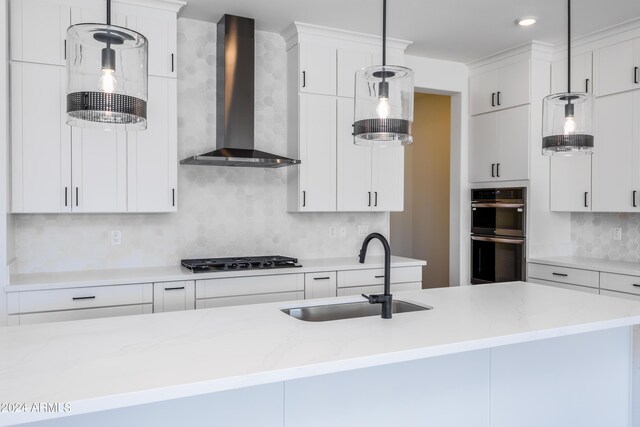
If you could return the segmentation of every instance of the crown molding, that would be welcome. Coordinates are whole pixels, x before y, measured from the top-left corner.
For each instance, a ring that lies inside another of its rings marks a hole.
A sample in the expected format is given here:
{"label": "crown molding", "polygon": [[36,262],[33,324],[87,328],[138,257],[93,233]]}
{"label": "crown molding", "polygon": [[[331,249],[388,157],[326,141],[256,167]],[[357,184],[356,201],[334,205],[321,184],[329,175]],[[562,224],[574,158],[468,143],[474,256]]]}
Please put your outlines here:
{"label": "crown molding", "polygon": [[173,12],[177,14],[187,3],[185,1],[177,0],[112,0],[116,3],[120,3],[130,5],[146,7],[164,10]]}
{"label": "crown molding", "polygon": [[537,41],[531,41],[495,53],[483,58],[471,62],[466,64],[470,70],[475,70],[496,62],[510,59],[516,56],[530,55],[533,59],[551,60],[552,56],[554,53],[554,46],[548,43]]}

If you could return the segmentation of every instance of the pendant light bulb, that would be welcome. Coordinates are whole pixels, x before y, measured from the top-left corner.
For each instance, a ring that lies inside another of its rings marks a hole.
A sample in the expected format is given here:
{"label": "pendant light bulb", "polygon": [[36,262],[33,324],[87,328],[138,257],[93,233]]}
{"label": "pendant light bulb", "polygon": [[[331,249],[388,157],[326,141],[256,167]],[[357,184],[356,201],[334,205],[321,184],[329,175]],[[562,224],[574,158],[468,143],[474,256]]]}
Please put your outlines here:
{"label": "pendant light bulb", "polygon": [[102,75],[98,82],[98,89],[103,92],[108,93],[112,93],[116,91],[117,87],[117,81],[114,76],[114,70],[108,69],[102,69]]}
{"label": "pendant light bulb", "polygon": [[567,135],[574,133],[576,130],[576,123],[574,117],[570,116],[569,116],[565,118],[564,129],[564,134]]}
{"label": "pendant light bulb", "polygon": [[381,97],[380,96],[378,105],[376,109],[379,118],[388,118],[389,116],[391,107],[389,101],[388,97]]}

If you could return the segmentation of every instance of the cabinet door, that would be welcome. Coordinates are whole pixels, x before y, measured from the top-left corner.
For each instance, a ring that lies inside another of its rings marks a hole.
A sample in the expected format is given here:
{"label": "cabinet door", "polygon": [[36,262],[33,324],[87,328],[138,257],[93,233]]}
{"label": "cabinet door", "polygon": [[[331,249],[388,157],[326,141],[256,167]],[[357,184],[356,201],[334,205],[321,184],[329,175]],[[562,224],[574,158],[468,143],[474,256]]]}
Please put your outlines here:
{"label": "cabinet door", "polygon": [[304,295],[305,299],[320,298],[335,297],[337,291],[336,272],[332,271],[328,272],[311,273],[305,274],[305,290]]}
{"label": "cabinet door", "polygon": [[127,205],[126,186],[127,175],[126,166],[126,132],[120,131],[109,131],[79,128],[72,128],[72,163],[71,167],[73,188],[71,200],[73,201],[72,210],[78,212],[126,212]]}
{"label": "cabinet door", "polygon": [[[572,91],[593,93],[592,57],[592,52],[586,52],[578,55],[572,55],[571,84]],[[551,93],[561,93],[567,91],[567,67],[568,63],[567,58],[559,61],[554,62],[551,67],[552,72],[551,81]]]}
{"label": "cabinet door", "polygon": [[337,91],[338,96],[353,98],[355,89],[355,73],[360,69],[364,67],[368,67],[372,65],[372,54],[368,52],[358,51],[346,49],[337,49]]}
{"label": "cabinet door", "polygon": [[327,96],[310,94],[300,94],[300,143],[300,155],[301,163],[299,167],[300,176],[301,206],[301,211],[336,211],[336,205],[336,103],[336,98]]}
{"label": "cabinet door", "polygon": [[149,75],[166,77],[176,77],[176,62],[177,27],[176,14],[170,11],[117,3],[114,6],[114,12],[126,17],[126,23],[127,27],[144,35],[148,40],[148,71]]}
{"label": "cabinet door", "polygon": [[334,47],[309,43],[299,45],[300,52],[299,75],[299,90],[303,93],[309,93],[329,95],[336,95],[336,50]]}
{"label": "cabinet door", "polygon": [[591,211],[591,166],[592,158],[588,155],[581,155],[577,156],[552,156],[550,159],[550,211],[587,212]]}
{"label": "cabinet door", "polygon": [[524,180],[529,178],[529,139],[530,133],[529,129],[530,109],[529,105],[523,105],[494,113],[497,118],[497,135],[499,147],[496,168],[496,176],[500,181],[519,180]]}
{"label": "cabinet door", "polygon": [[64,121],[65,108],[64,103],[65,77],[64,68],[58,66],[13,62],[11,66],[12,199],[12,212],[44,213],[67,212],[71,210],[71,176],[70,172],[71,144],[71,131]]}
{"label": "cabinet door", "polygon": [[194,281],[180,281],[178,282],[170,282],[154,283],[153,288],[153,313],[176,311],[194,310],[195,306],[195,286]]}
{"label": "cabinet door", "polygon": [[355,145],[353,141],[352,128],[354,116],[353,98],[339,98],[338,102],[337,155],[337,211],[370,211],[373,203],[372,194],[371,170],[372,160],[371,156],[372,148]]}
{"label": "cabinet door", "polygon": [[634,96],[633,92],[624,92],[599,98],[596,113],[596,146],[593,156],[593,211],[610,212],[629,212],[634,211],[633,200],[634,169],[637,162],[637,144],[633,138],[633,120]]}
{"label": "cabinet door", "polygon": [[488,112],[495,109],[496,105],[495,95],[498,91],[497,86],[497,72],[494,70],[478,74],[470,77],[470,115],[475,115]]}
{"label": "cabinet door", "polygon": [[147,116],[147,129],[142,132],[132,132],[128,134],[128,179],[127,184],[128,210],[138,212],[169,212],[177,210],[177,158],[176,79],[150,76],[149,81],[149,98]]}
{"label": "cabinet door", "polygon": [[496,113],[489,113],[481,115],[470,117],[469,162],[470,169],[469,174],[471,182],[485,182],[495,180],[495,164],[498,158],[498,150],[496,120]]}
{"label": "cabinet door", "polygon": [[57,65],[65,65],[65,45],[66,31],[70,23],[70,8],[57,2],[44,0],[12,0],[10,10],[11,27],[10,42],[12,60]]}
{"label": "cabinet door", "polygon": [[503,109],[530,103],[529,91],[530,93],[530,60],[525,60],[503,67],[498,70],[498,91],[496,94],[496,103],[498,108]]}
{"label": "cabinet door", "polygon": [[597,96],[601,96],[629,90],[639,85],[634,84],[634,67],[639,64],[634,64],[634,40],[630,40],[619,43],[599,49],[594,52],[594,67],[596,83],[595,92]]}
{"label": "cabinet door", "polygon": [[404,211],[404,147],[377,147],[372,149],[372,206],[372,211]]}

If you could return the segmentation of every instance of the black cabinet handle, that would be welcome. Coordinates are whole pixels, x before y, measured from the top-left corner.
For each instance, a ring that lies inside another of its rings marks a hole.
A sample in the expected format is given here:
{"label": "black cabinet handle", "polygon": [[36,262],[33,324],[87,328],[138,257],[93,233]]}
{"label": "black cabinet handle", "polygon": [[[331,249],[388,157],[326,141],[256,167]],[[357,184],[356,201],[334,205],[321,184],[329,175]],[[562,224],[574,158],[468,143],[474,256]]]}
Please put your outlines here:
{"label": "black cabinet handle", "polygon": [[302,74],[303,79],[302,86],[303,88],[306,87],[306,71],[303,71]]}
{"label": "black cabinet handle", "polygon": [[64,58],[66,61],[67,57],[67,41],[65,38],[64,43]]}
{"label": "black cabinet handle", "polygon": [[640,284],[632,284],[632,286],[637,287],[639,287],[640,289]]}
{"label": "black cabinet handle", "polygon": [[637,203],[636,199],[637,191],[634,190],[632,193],[632,201],[633,207],[637,207]]}
{"label": "black cabinet handle", "polygon": [[499,90],[497,93],[497,105],[500,106],[501,104],[501,93]]}
{"label": "black cabinet handle", "polygon": [[305,207],[306,207],[306,191],[301,192],[303,193],[303,197],[302,206]]}
{"label": "black cabinet handle", "polygon": [[87,296],[85,297],[74,297],[71,299],[75,301],[80,300],[88,300],[97,298],[94,296]]}
{"label": "black cabinet handle", "polygon": [[491,167],[491,177],[495,177],[495,164],[492,164]]}
{"label": "black cabinet handle", "polygon": [[497,177],[500,177],[500,163],[497,163],[496,166],[496,173]]}
{"label": "black cabinet handle", "polygon": [[171,72],[174,72],[175,71],[174,62],[174,53],[171,53]]}
{"label": "black cabinet handle", "polygon": [[497,94],[493,93],[492,92],[491,99],[491,106],[494,107],[496,106],[495,101],[495,95]]}
{"label": "black cabinet handle", "polygon": [[384,278],[384,275],[375,275],[377,276],[373,276],[376,278]]}
{"label": "black cabinet handle", "polygon": [[640,68],[638,67],[634,67],[634,83],[636,84],[640,83]]}
{"label": "black cabinet handle", "polygon": [[588,207],[588,192],[584,192],[584,207]]}
{"label": "black cabinet handle", "polygon": [[552,275],[557,276],[564,277],[568,277],[568,274],[563,273],[559,273],[553,272]]}
{"label": "black cabinet handle", "polygon": [[371,193],[369,190],[368,195],[368,207],[371,207]]}
{"label": "black cabinet handle", "polygon": [[172,206],[176,207],[175,206],[175,188],[172,188]]}
{"label": "black cabinet handle", "polygon": [[378,205],[378,193],[376,190],[374,193],[374,207],[377,207]]}
{"label": "black cabinet handle", "polygon": [[182,290],[183,290],[186,288],[183,286],[179,287],[174,287],[164,288],[165,291]]}
{"label": "black cabinet handle", "polygon": [[328,280],[331,278],[329,277],[314,277],[313,280]]}
{"label": "black cabinet handle", "polygon": [[78,202],[79,194],[79,189],[77,186],[75,189],[75,206],[78,207],[79,205],[79,200]]}
{"label": "black cabinet handle", "polygon": [[65,187],[64,192],[64,206],[67,207],[68,205],[68,187]]}
{"label": "black cabinet handle", "polygon": [[589,93],[589,86],[590,80],[588,77],[585,81],[585,92]]}

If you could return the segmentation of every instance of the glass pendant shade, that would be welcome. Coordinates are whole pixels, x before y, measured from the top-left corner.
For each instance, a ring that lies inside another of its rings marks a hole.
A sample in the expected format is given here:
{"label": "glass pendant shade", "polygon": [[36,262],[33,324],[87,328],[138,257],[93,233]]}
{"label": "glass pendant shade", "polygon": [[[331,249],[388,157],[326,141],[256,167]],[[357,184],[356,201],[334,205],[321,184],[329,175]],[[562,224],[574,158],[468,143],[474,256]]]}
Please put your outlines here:
{"label": "glass pendant shade", "polygon": [[132,30],[117,26],[101,24],[78,24],[67,28],[67,124],[78,127],[108,129],[120,129],[128,131],[144,130],[147,126],[148,72],[148,42],[144,36]]}
{"label": "glass pendant shade", "polygon": [[408,145],[413,143],[412,131],[414,91],[414,75],[412,70],[401,66],[385,65],[380,65],[360,69],[356,74],[355,79],[354,144],[359,145],[380,147]]}
{"label": "glass pendant shade", "polygon": [[543,101],[543,131],[542,150],[544,155],[554,155],[593,154],[594,140],[592,125],[593,121],[593,97],[590,93],[572,92],[553,94],[545,97]]}

